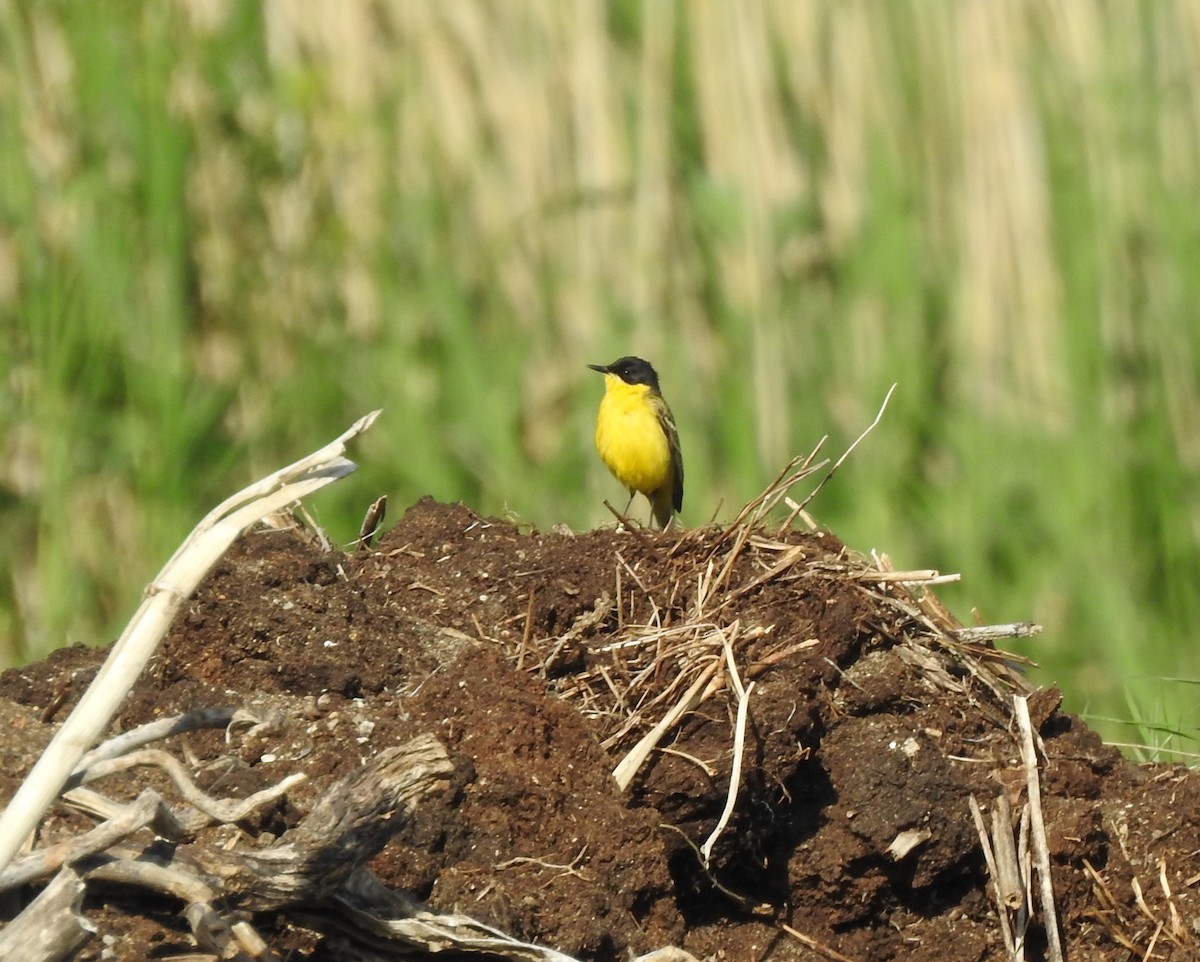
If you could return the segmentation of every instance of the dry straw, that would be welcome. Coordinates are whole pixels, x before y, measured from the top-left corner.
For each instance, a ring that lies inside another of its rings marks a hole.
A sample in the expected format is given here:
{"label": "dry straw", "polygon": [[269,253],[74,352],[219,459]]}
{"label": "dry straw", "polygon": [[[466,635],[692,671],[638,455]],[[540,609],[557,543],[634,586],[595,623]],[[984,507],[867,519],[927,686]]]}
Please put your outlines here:
{"label": "dry straw", "polygon": [[[886,557],[861,558],[841,549],[831,553],[817,542],[797,538],[791,527],[796,518],[807,518],[804,509],[884,415],[891,390],[875,418],[833,465],[817,460],[817,451],[791,460],[782,472],[726,526],[685,530],[655,569],[667,579],[648,587],[640,573],[618,554],[615,597],[607,593],[560,638],[548,641],[539,658],[530,658],[530,637],[522,638],[519,660],[545,674],[564,646],[626,608],[624,585],[634,586],[652,608],[641,624],[621,620],[617,634],[588,646],[594,657],[583,670],[562,680],[559,693],[601,724],[605,749],[629,745],[612,772],[619,787],[625,790],[683,720],[721,692],[732,698],[730,778],[724,812],[699,854],[705,862],[733,812],[740,781],[741,751],[751,707],[754,679],[790,657],[820,644],[817,639],[774,638],[771,626],[745,626],[736,616],[738,601],[769,586],[814,577],[842,580],[871,597],[878,608],[917,632],[897,631],[904,657],[950,688],[960,690],[932,648],[948,649],[987,690],[1006,703],[1012,690],[1025,690],[1025,682],[1006,666],[1022,658],[992,648],[991,640],[1036,633],[1037,625],[1003,625],[964,629],[927,588],[958,578],[931,570],[895,572]],[[789,492],[827,466],[826,472],[803,501],[793,501]],[[669,620],[662,609],[686,594],[691,600]],[[782,506],[788,509],[782,524],[768,524],[767,519]]]}

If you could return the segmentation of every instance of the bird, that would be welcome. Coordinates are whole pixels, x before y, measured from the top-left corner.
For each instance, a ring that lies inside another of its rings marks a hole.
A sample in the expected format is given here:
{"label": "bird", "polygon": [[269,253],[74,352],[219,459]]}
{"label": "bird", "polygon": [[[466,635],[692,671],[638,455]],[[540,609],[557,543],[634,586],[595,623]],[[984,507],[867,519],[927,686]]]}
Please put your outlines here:
{"label": "bird", "polygon": [[678,435],[671,411],[660,390],[657,373],[650,363],[638,357],[625,356],[607,365],[588,364],[589,368],[605,375],[605,393],[599,406],[594,439],[597,452],[616,479],[630,491],[630,503],[637,492],[649,499],[655,522],[665,531],[674,514],[682,510],[684,471]]}

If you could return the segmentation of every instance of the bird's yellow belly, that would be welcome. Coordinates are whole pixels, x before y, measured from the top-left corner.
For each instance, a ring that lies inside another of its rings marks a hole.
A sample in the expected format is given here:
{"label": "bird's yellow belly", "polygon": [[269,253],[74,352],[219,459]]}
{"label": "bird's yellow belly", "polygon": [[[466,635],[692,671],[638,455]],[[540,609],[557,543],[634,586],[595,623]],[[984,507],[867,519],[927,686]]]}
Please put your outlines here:
{"label": "bird's yellow belly", "polygon": [[640,398],[625,398],[606,395],[602,401],[596,427],[595,444],[599,454],[614,476],[629,489],[649,496],[669,482],[671,473],[671,455],[667,440],[655,411]]}

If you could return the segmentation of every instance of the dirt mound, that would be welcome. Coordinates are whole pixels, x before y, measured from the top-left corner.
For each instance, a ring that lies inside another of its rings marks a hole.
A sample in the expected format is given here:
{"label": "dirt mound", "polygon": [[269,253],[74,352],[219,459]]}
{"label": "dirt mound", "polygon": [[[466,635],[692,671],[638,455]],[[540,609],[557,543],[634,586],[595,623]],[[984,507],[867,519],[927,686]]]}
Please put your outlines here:
{"label": "dirt mound", "polygon": [[[342,778],[388,747],[430,732],[454,762],[451,792],[420,808],[370,864],[387,886],[581,958],[617,961],[670,944],[711,959],[938,959],[957,962],[1005,958],[998,913],[968,802],[973,795],[987,811],[1003,794],[1017,813],[1024,807],[1025,776],[1012,723],[1012,694],[1027,691],[1023,678],[989,647],[967,641],[925,590],[853,555],[831,535],[739,525],[665,534],[643,532],[536,533],[426,499],[413,507],[374,549],[350,555],[325,552],[300,532],[263,531],[245,535],[189,601],[116,728],[208,706],[240,706],[265,723],[233,738],[199,730],[170,742],[208,793],[242,798],[302,771],[308,779],[239,825],[196,829],[197,838],[249,850],[282,836]],[[1042,747],[1042,795],[1057,907],[1072,959],[1193,958],[1200,829],[1196,777],[1178,768],[1132,766],[1073,717],[1058,712],[1055,692],[1038,692],[1029,702]],[[94,672],[103,653],[74,647],[0,679],[0,721],[6,723],[0,793],[7,798]],[[196,950],[178,904],[110,884],[90,885],[83,909],[107,938],[91,940],[78,958],[162,959]],[[347,958],[341,938],[315,922],[278,912],[254,923],[281,958]],[[106,794],[129,799],[149,783],[171,798],[170,781],[140,768],[99,782]],[[42,843],[86,830],[95,822],[62,805],[44,822]],[[1040,912],[1029,931],[1031,959],[1045,950]],[[727,811],[736,755],[737,793]]]}

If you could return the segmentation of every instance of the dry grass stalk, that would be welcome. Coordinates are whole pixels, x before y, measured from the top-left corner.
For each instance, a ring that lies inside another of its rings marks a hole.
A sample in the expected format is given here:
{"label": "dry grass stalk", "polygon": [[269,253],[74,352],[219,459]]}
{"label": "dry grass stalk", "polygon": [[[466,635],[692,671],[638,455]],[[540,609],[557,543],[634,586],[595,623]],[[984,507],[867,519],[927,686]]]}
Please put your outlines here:
{"label": "dry grass stalk", "polygon": [[796,516],[801,513],[815,498],[855,449],[880,422],[897,385],[893,383],[887,392],[873,420],[837,460],[817,486],[793,511],[786,522],[789,527]]}
{"label": "dry grass stalk", "polygon": [[1135,875],[1130,881],[1138,910],[1155,928],[1149,944],[1146,949],[1143,957],[1149,959],[1153,957],[1154,946],[1161,938],[1173,946],[1181,948],[1194,948],[1196,944],[1195,937],[1190,929],[1184,925],[1167,876],[1167,868],[1165,859],[1160,858],[1157,863],[1157,880],[1166,906],[1167,918],[1163,919],[1151,909],[1147,902],[1139,879]]}
{"label": "dry grass stalk", "polygon": [[841,953],[786,924],[781,924],[780,929],[803,945],[833,962],[856,962],[853,959]]}
{"label": "dry grass stalk", "polygon": [[973,795],[968,800],[992,883],[991,887],[997,908],[997,915],[1009,962],[1024,962],[1026,939],[1031,916],[1032,894],[1030,884],[1031,867],[1028,850],[1029,808],[1024,808],[1018,830],[1018,841],[1014,843],[1011,811],[1006,795],[1002,792],[993,803],[990,830],[985,823],[983,813]]}
{"label": "dry grass stalk", "polygon": [[714,661],[708,670],[695,679],[680,699],[617,765],[613,772],[614,779],[621,790],[625,790],[645,760],[669,730],[688,712],[698,706],[703,699],[702,691],[711,679],[719,663]]}
{"label": "dry grass stalk", "polygon": [[[1012,692],[1029,690],[1024,680],[1006,665],[1022,658],[994,650],[987,642],[993,637],[1015,637],[1034,632],[1037,626],[988,626],[967,630],[944,609],[928,589],[959,577],[930,570],[896,572],[885,555],[866,560],[842,548],[833,553],[818,540],[800,540],[788,527],[799,515],[795,502],[787,500],[790,489],[828,462],[815,463],[817,451],[791,459],[782,471],[724,527],[685,530],[662,559],[653,545],[645,546],[662,562],[644,570],[620,554],[614,573],[617,601],[602,608],[618,612],[616,637],[588,646],[591,653],[605,658],[561,683],[560,696],[575,701],[584,713],[608,722],[602,745],[611,750],[642,731],[614,769],[614,778],[623,790],[682,718],[737,679],[754,679],[784,659],[819,644],[818,639],[784,639],[777,647],[750,644],[770,635],[774,627],[725,621],[739,602],[774,585],[816,577],[845,581],[869,597],[875,607],[897,615],[889,633],[903,642],[900,653],[951,690],[961,689],[929,644],[949,650],[995,697],[997,706],[1007,706]],[[892,395],[890,390],[873,421],[830,468],[817,491],[879,422]],[[783,527],[767,530],[765,518],[784,501],[792,508]],[[521,643],[522,664],[534,670],[528,659],[538,642],[526,636]],[[745,699],[734,690],[735,716],[746,715]],[[650,609],[638,624],[636,600]],[[546,659],[547,642],[542,641],[540,658]],[[598,625],[591,617],[588,630]]]}
{"label": "dry grass stalk", "polygon": [[1001,639],[1033,637],[1042,632],[1042,626],[1031,622],[1021,622],[996,625],[982,626],[954,629],[950,631],[951,636],[959,642],[972,644],[980,642],[990,642]]}
{"label": "dry grass stalk", "polygon": [[725,805],[716,825],[701,847],[701,854],[705,864],[709,863],[713,847],[725,829],[734,811],[740,784],[750,695],[754,687],[754,681],[747,687],[742,685],[731,645],[726,638],[724,648],[728,677],[737,698],[737,709],[734,733],[733,756]]}
{"label": "dry grass stalk", "polygon": [[1020,737],[1020,749],[1026,784],[1030,817],[1030,836],[1032,841],[1033,863],[1037,870],[1039,881],[1039,899],[1044,918],[1048,955],[1051,962],[1063,962],[1064,956],[1052,879],[1049,849],[1041,803],[1040,780],[1034,734],[1029,714],[1027,697],[1020,695],[1013,695],[1014,715]]}
{"label": "dry grass stalk", "polygon": [[[1020,914],[1027,909],[1029,904],[1026,866],[1020,859],[1012,832],[1012,818],[1011,809],[1006,795],[1002,793],[997,797],[992,810],[992,837],[996,846],[998,875],[997,881],[1000,896],[1005,906],[1018,912],[1018,930],[1022,929]],[[1027,820],[1024,813],[1029,810],[1024,808],[1019,835],[1024,839]]]}

